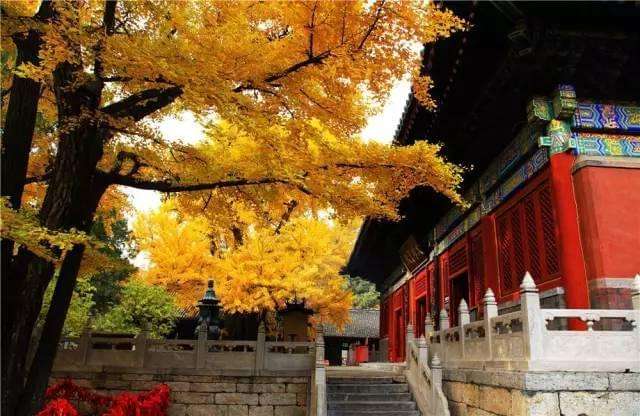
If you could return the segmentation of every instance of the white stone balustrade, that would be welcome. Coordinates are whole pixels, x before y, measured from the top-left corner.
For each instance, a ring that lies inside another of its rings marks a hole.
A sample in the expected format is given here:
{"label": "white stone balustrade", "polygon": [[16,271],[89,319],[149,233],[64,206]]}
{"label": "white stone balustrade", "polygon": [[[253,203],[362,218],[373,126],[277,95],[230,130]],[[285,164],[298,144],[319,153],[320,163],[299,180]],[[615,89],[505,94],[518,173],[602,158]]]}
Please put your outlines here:
{"label": "white stone balustrade", "polygon": [[[447,400],[442,390],[442,368],[440,359],[437,354],[433,355],[430,366],[428,361],[429,353],[429,347],[423,335],[420,339],[414,338],[413,329],[409,324],[407,334],[407,366],[406,373],[408,382],[419,409],[424,416],[448,416],[449,412]],[[431,321],[425,321],[425,328]]]}
{"label": "white stone balustrade", "polygon": [[[448,314],[443,310],[440,314],[440,331],[433,331],[430,324],[425,326],[430,357],[439,356],[445,368],[496,369],[542,371],[640,371],[640,275],[635,276],[632,297],[633,310],[573,309],[542,309],[537,288],[530,274],[526,272],[520,288],[521,310],[498,316],[494,293],[488,288],[484,298],[484,320],[469,323],[469,314],[466,302],[462,301],[458,309],[460,326],[448,328]],[[548,323],[559,319],[565,322],[572,320],[585,322],[584,327],[574,330],[565,329],[557,330]],[[615,330],[605,329],[597,323],[608,320],[616,321]]]}
{"label": "white stone balustrade", "polygon": [[54,370],[62,371],[101,366],[107,367],[159,369],[198,369],[252,375],[268,375],[282,373],[309,375],[316,367],[316,342],[271,342],[265,340],[264,328],[261,324],[256,341],[218,340],[207,340],[206,329],[198,331],[199,335],[197,340],[163,339],[151,339],[148,335],[148,330],[144,330],[136,337],[97,336],[86,331],[80,338],[66,338],[61,341],[54,365]]}

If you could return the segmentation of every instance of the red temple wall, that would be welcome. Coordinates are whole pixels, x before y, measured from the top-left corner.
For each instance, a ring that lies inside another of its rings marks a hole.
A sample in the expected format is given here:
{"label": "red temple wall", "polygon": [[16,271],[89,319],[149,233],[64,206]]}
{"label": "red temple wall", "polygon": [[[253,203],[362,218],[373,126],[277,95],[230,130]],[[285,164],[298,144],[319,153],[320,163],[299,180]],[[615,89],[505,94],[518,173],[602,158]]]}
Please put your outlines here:
{"label": "red temple wall", "polygon": [[[431,313],[437,326],[439,311],[445,306],[445,298],[460,297],[460,293],[452,293],[454,279],[464,276],[469,280],[464,297],[480,319],[482,296],[487,287],[492,288],[499,303],[517,299],[521,268],[531,271],[540,289],[544,291],[560,285],[570,289],[579,282],[567,282],[563,272],[576,266],[564,258],[561,243],[577,248],[582,254],[578,260],[590,287],[588,298],[593,308],[630,308],[629,287],[593,285],[594,282],[618,280],[630,278],[640,271],[640,169],[604,167],[585,167],[571,174],[570,170],[575,158],[567,154],[561,162],[564,169],[554,172],[548,167],[532,178],[495,211],[487,215],[472,229],[454,244],[420,269],[413,272],[414,276],[388,296],[382,311],[385,316],[384,330],[389,340],[389,360],[402,361],[405,355],[404,344],[407,324],[412,323],[418,336],[423,332],[418,303],[426,299],[426,310]],[[523,241],[508,249],[512,260],[521,257],[522,266],[511,266],[511,283],[505,284],[506,269],[501,259],[501,248],[504,244],[500,221],[505,214],[509,216],[509,224],[519,224],[517,228],[512,225],[509,232],[513,234],[518,229]],[[568,220],[578,221],[579,232],[562,235]],[[458,305],[450,304],[449,309],[450,324],[454,325]],[[562,216],[556,211],[563,199],[571,199],[571,205],[567,205]],[[554,174],[562,179],[562,188],[553,179]],[[584,292],[586,282],[583,276],[579,292]],[[586,297],[577,292],[579,304]]]}
{"label": "red temple wall", "polygon": [[[611,279],[630,278],[640,271],[640,169],[607,167],[585,167],[575,172],[573,176],[581,236],[581,242],[584,254],[586,273],[590,288],[591,306],[612,308],[631,307],[627,294],[628,290],[616,283]],[[607,279],[610,284],[600,279]]]}

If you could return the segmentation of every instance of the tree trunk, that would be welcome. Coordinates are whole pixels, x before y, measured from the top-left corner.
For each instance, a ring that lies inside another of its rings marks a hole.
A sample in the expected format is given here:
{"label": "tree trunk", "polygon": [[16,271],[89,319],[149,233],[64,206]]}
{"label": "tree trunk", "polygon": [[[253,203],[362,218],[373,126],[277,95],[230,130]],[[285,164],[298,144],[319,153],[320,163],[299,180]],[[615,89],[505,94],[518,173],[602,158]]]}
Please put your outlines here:
{"label": "tree trunk", "polygon": [[[103,133],[97,126],[98,121],[89,115],[99,107],[102,84],[91,84],[73,88],[74,76],[81,72],[75,67],[64,62],[54,73],[54,85],[57,95],[59,124],[61,131],[51,177],[39,216],[41,225],[53,230],[68,230],[72,228],[88,231],[100,198],[107,186],[96,182],[96,166],[103,153]],[[7,414],[16,414],[17,406],[24,411],[18,402],[25,388],[24,368],[27,352],[23,344],[29,342],[42,303],[44,292],[53,275],[53,269],[41,267],[42,260],[32,256],[23,260],[28,264],[26,275],[12,277],[21,279],[24,283],[16,299],[22,303],[15,305],[16,327],[11,337],[16,339],[4,353],[19,371],[14,371],[7,380],[11,388],[6,389]],[[54,355],[68,307],[77,274],[75,263],[81,261],[82,251],[63,260],[65,275],[60,275],[51,308],[61,313],[46,325],[47,335],[43,334],[38,350],[39,355],[34,358],[36,373],[28,379],[49,377],[51,366],[41,366],[38,362],[50,349],[53,342]],[[72,129],[64,129],[70,120],[80,120],[80,125]],[[32,393],[41,397],[44,392],[36,392],[31,389]],[[57,332],[58,337],[50,335]],[[57,320],[63,321],[59,326]]]}
{"label": "tree trunk", "polygon": [[[41,84],[35,80],[14,75],[12,81],[11,92],[6,110],[5,123],[2,138],[1,173],[1,195],[9,197],[12,207],[19,208],[25,182],[30,151],[36,122],[38,103],[40,96]],[[40,60],[38,55],[42,44],[41,33],[32,29],[27,32],[13,35],[13,40],[16,46],[16,67],[23,64],[39,65]],[[50,2],[45,2],[36,16],[35,20],[43,21],[50,18],[53,12]]]}
{"label": "tree trunk", "polygon": [[16,415],[27,415],[36,414],[42,407],[46,390],[66,316],[73,293],[84,250],[84,245],[75,245],[73,249],[66,254],[61,267],[53,297],[40,338],[35,356],[32,362],[25,386]]}
{"label": "tree trunk", "polygon": [[[35,355],[30,369],[17,413],[18,416],[27,416],[37,413],[42,407],[45,393],[62,333],[65,320],[70,304],[77,279],[84,250],[84,245],[75,245],[73,249],[66,254],[60,269],[56,286]],[[92,183],[92,192],[84,197],[82,201],[77,201],[84,210],[77,219],[77,223],[84,225],[82,229],[88,232],[93,221],[94,214],[108,185],[95,177]],[[73,177],[67,177],[67,180],[73,180]],[[98,137],[93,140],[101,142]]]}
{"label": "tree trunk", "polygon": [[[49,264],[40,261],[31,265],[32,254],[23,249],[15,256],[13,255],[14,245],[11,240],[1,239],[1,256],[2,338],[2,408],[3,412],[15,405],[10,397],[17,397],[11,392],[21,384],[24,376],[24,361],[15,359],[10,355],[10,351],[20,351],[27,348],[30,334],[25,334],[35,312],[36,319],[40,306],[36,302],[28,305],[20,305],[26,298],[21,297],[26,281],[19,277],[33,274],[48,273]],[[8,197],[13,209],[20,207],[27,171],[28,163],[36,121],[41,84],[31,79],[14,76],[5,116],[5,122],[2,134],[1,169],[1,195]],[[17,49],[16,66],[27,63],[35,65],[39,64],[38,54],[42,43],[41,34],[34,29],[22,34],[12,36]],[[42,21],[51,18],[53,11],[50,2],[45,2],[34,19]],[[21,306],[25,308],[24,314],[16,314]]]}
{"label": "tree trunk", "polygon": [[12,279],[20,278],[19,292],[13,292],[11,296],[13,300],[11,308],[11,317],[2,316],[8,320],[6,327],[10,327],[9,332],[3,332],[3,414],[12,414],[11,410],[16,406],[23,386],[25,374],[25,361],[34,325],[37,320],[48,281],[42,278],[46,276],[49,280],[53,273],[53,265],[35,256],[26,249],[21,249],[16,257],[14,263]]}

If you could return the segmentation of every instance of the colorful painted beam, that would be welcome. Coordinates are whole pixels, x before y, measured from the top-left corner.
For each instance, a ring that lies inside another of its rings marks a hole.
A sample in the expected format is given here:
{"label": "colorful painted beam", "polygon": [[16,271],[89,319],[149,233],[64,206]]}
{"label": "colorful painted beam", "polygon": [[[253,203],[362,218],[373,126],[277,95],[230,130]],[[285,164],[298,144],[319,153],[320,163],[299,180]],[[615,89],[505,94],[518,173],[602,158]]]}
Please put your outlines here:
{"label": "colorful painted beam", "polygon": [[572,127],[578,129],[603,130],[613,130],[627,132],[640,132],[640,107],[609,104],[589,103],[579,103],[573,117],[572,123]]}
{"label": "colorful painted beam", "polygon": [[[511,143],[501,152],[480,177],[478,181],[471,186],[465,198],[474,208],[464,211],[457,207],[452,208],[436,225],[429,235],[435,245],[435,255],[439,254],[476,224],[481,216],[493,210],[522,184],[548,163],[550,155],[571,150],[574,154],[587,155],[640,157],[640,136],[622,135],[626,132],[631,133],[640,132],[640,107],[636,106],[578,102],[575,90],[572,85],[559,85],[552,98],[537,97],[531,100],[527,108],[528,123]],[[616,131],[622,134],[611,134],[603,132],[587,133],[579,130],[587,130]],[[521,163],[520,167],[505,180],[506,176]],[[535,150],[533,156],[524,163],[521,162]],[[546,125],[547,135],[542,135]],[[480,214],[476,221],[476,212]],[[460,223],[451,229],[456,222]],[[535,152],[536,146],[541,148]]]}

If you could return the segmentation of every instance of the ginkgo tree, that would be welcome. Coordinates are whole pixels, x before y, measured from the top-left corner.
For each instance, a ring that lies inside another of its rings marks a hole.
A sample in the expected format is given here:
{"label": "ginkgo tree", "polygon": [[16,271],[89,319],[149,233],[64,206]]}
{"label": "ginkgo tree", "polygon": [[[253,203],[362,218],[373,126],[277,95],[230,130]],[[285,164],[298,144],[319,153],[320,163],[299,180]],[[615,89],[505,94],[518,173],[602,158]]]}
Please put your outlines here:
{"label": "ginkgo tree", "polygon": [[260,225],[253,223],[243,234],[243,243],[213,250],[211,244],[218,228],[202,215],[186,215],[179,210],[174,200],[170,200],[154,211],[140,214],[134,223],[134,234],[138,245],[149,261],[149,266],[140,276],[150,283],[161,285],[177,295],[180,303],[185,306],[194,304],[202,294],[209,278],[214,280],[217,294],[225,311],[232,313],[260,313],[283,310],[290,304],[302,304],[317,315],[316,319],[341,326],[346,322],[353,297],[347,281],[340,273],[356,235],[357,227],[354,223],[343,223],[305,213],[291,218],[284,224]]}
{"label": "ginkgo tree", "polygon": [[[7,85],[3,80],[2,159],[2,194],[19,210],[27,183],[42,182],[46,189],[37,210],[38,226],[59,233],[88,230],[103,197],[110,187],[119,185],[170,193],[189,192],[193,195],[182,203],[222,217],[229,206],[229,218],[244,216],[247,212],[278,217],[297,205],[312,210],[333,209],[337,215],[379,215],[395,217],[398,203],[415,186],[429,186],[459,202],[456,191],[461,171],[438,156],[438,146],[425,144],[399,149],[359,141],[356,136],[396,80],[408,74],[417,78],[421,58],[412,50],[415,43],[433,42],[463,28],[464,23],[448,11],[419,0],[256,2],[155,0],[140,2],[118,0],[63,2],[43,1],[34,15],[24,12],[39,1],[25,0],[28,7],[14,7],[11,2],[2,2],[2,50],[9,53],[13,75]],[[86,244],[78,241],[60,254],[57,264],[6,238],[2,241],[3,334],[3,403],[6,413],[24,415],[35,412],[41,403]],[[154,122],[186,109],[202,120],[216,119],[210,140],[197,146],[162,139]],[[31,331],[41,307],[44,290],[56,272],[59,276],[31,369],[25,369]],[[426,91],[417,91],[424,105],[433,105]],[[429,80],[421,77],[416,85],[423,90]],[[45,132],[38,122],[39,117],[47,120]]]}

